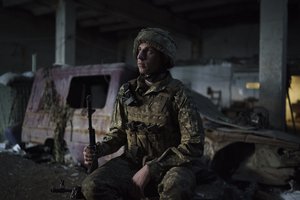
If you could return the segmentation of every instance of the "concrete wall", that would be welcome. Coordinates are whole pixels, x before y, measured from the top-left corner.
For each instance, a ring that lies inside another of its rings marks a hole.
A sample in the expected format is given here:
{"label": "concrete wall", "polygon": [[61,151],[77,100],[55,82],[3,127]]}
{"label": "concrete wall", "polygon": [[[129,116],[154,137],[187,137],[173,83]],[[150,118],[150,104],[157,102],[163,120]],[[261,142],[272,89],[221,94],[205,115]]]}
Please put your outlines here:
{"label": "concrete wall", "polygon": [[[240,58],[253,58],[258,59],[259,51],[259,24],[251,24],[249,25],[239,25],[217,29],[205,30],[203,32],[201,53],[201,57],[205,59],[217,59]],[[287,55],[289,60],[300,60],[300,20],[294,22],[289,24],[288,29],[288,42],[287,49],[288,47]]]}
{"label": "concrete wall", "polygon": [[[26,12],[14,11],[0,9],[0,75],[9,72],[19,73],[31,70],[32,54],[36,53],[37,61],[37,68],[52,66],[55,61],[55,19],[51,16],[35,17]],[[105,38],[100,38],[96,31],[88,31],[77,28],[76,43],[76,65],[81,65],[101,63],[108,63],[117,61],[117,41]]]}
{"label": "concrete wall", "polygon": [[221,65],[210,65],[202,66],[198,65],[194,66],[178,66],[171,69],[171,73],[173,77],[182,81],[186,86],[203,95],[209,97],[207,93],[207,88],[209,87],[215,91],[221,91],[221,96],[220,107],[229,107],[231,103],[231,84],[232,70],[232,66],[227,64]]}
{"label": "concrete wall", "polygon": [[206,59],[222,59],[235,57],[240,58],[247,58],[259,55],[258,54],[259,48],[259,28],[257,24],[252,25],[242,25],[217,29],[207,30],[203,32],[202,44],[202,57]]}
{"label": "concrete wall", "polygon": [[[246,83],[251,83],[258,82],[258,72],[237,72],[234,70],[235,66],[227,63],[215,65],[205,65],[183,66],[177,66],[171,69],[171,73],[173,77],[180,80],[189,88],[209,98],[212,98],[207,92],[208,87],[215,91],[221,91],[221,99],[220,106],[221,108],[228,107],[235,101],[243,101],[248,98],[251,97],[258,99],[259,97],[259,90],[246,88]],[[213,96],[216,97],[216,95]]]}
{"label": "concrete wall", "polygon": [[242,101],[246,99],[247,98],[252,97],[258,99],[259,99],[259,90],[257,89],[251,88],[247,88],[246,85],[248,83],[258,83],[259,81],[259,79],[258,72],[235,72],[232,77],[231,84],[231,91],[232,101]]}
{"label": "concrete wall", "polygon": [[10,71],[11,72],[16,72],[31,71],[31,56],[33,53],[37,53],[37,64],[40,66],[48,66],[53,63],[54,57],[54,21],[50,20],[46,17],[47,18],[37,18],[30,15],[24,12],[24,13],[7,10],[0,10],[0,61],[1,59],[0,68],[0,74]]}
{"label": "concrete wall", "polygon": [[84,30],[77,30],[76,41],[76,65],[81,65],[96,64],[107,63],[120,62],[120,60],[118,60],[118,41],[113,39],[103,38],[99,37],[97,30],[89,32],[88,32]]}

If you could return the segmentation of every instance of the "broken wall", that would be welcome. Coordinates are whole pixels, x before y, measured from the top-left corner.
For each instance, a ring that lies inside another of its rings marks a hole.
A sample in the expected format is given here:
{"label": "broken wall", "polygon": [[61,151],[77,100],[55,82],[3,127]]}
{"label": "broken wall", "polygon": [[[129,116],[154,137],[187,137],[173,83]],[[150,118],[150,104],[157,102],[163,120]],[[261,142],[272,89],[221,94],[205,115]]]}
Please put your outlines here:
{"label": "broken wall", "polygon": [[[28,101],[30,94],[33,81],[33,77],[27,77],[20,75],[16,75],[12,76],[10,72],[0,76],[0,107],[1,111],[0,116],[0,141],[3,141],[5,138],[4,133],[7,128],[21,127],[24,117]],[[18,128],[13,130],[20,130]],[[14,133],[17,134],[22,134],[20,133]]]}

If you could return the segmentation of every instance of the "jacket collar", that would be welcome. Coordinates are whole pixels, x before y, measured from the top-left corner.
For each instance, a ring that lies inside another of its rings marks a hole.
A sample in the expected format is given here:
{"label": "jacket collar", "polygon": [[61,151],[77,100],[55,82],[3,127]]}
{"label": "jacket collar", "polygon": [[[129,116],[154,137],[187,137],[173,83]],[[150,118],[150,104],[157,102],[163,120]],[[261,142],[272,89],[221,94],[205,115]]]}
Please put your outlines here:
{"label": "jacket collar", "polygon": [[144,91],[146,92],[139,92],[140,94],[140,95],[144,96],[151,93],[156,93],[161,91],[165,89],[172,79],[173,79],[169,71],[167,71],[166,76],[162,79],[158,81],[155,82],[149,86],[145,83],[145,79],[144,77],[140,75],[137,79],[137,84],[136,91]]}

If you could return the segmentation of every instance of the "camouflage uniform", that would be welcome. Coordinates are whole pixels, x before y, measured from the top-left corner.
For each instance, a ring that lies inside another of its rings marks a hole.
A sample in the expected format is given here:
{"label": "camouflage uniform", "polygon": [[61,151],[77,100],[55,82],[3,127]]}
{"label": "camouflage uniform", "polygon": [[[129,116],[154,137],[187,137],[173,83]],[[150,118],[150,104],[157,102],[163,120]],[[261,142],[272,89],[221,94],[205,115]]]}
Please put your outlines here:
{"label": "camouflage uniform", "polygon": [[117,150],[123,145],[125,145],[125,154],[119,158],[114,159],[98,169],[86,179],[83,185],[85,196],[89,199],[103,199],[105,194],[110,193],[111,199],[116,199],[117,195],[126,196],[130,196],[130,192],[134,187],[131,181],[132,176],[145,164],[149,165],[151,177],[154,183],[159,183],[158,190],[161,199],[187,199],[191,197],[193,189],[196,183],[192,168],[199,160],[202,154],[204,136],[201,122],[195,106],[190,97],[188,92],[180,82],[172,78],[168,73],[164,79],[147,88],[141,76],[136,80],[130,82],[122,86],[119,92],[115,105],[112,121],[111,131],[105,138],[104,142],[99,147],[102,155],[110,154]]}
{"label": "camouflage uniform", "polygon": [[[149,196],[159,194],[159,199],[186,200],[191,198],[193,194],[193,190],[196,185],[195,171],[203,152],[204,134],[200,117],[187,89],[183,85],[180,81],[173,79],[168,71],[161,74],[162,78],[158,81],[149,86],[145,84],[144,76],[140,75],[137,79],[130,81],[122,86],[119,91],[116,101],[112,118],[111,130],[105,137],[103,142],[98,145],[98,156],[110,154],[118,150],[121,146],[125,145],[125,153],[121,156],[110,161],[103,166],[97,169],[85,179],[82,185],[84,195],[88,200],[95,199],[117,199],[121,197],[124,199],[140,199],[135,194],[136,187],[132,181],[132,176],[146,164],[149,166],[151,179],[145,189],[145,194]],[[138,44],[145,41],[150,43],[166,55],[170,57],[170,67],[172,67],[175,54],[175,45],[168,35],[160,29],[146,29],[141,31],[134,43],[134,55]],[[163,48],[162,44],[168,42],[167,48]]]}

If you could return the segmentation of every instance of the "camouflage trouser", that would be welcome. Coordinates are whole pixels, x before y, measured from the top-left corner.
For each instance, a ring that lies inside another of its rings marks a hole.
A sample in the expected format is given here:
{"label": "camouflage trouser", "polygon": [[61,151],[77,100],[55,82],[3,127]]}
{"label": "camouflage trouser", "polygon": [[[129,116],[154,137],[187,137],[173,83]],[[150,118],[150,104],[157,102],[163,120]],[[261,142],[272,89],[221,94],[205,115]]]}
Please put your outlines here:
{"label": "camouflage trouser", "polygon": [[[133,175],[138,171],[140,167],[138,167],[129,160],[123,156],[113,159],[101,167],[96,170],[85,179],[82,184],[82,191],[84,195],[87,200],[108,200],[127,199],[134,200],[139,198],[135,197],[133,191],[136,191],[136,186],[133,185],[132,179]],[[194,189],[196,185],[196,180],[193,172],[189,169],[185,167],[174,167],[169,170],[165,175],[160,183],[156,183],[150,182],[146,188],[145,194],[147,194],[147,190],[149,191],[154,189],[159,196],[159,199],[164,200],[187,200],[192,198]],[[149,192],[153,195],[153,191]]]}
{"label": "camouflage trouser", "polygon": [[172,167],[166,174],[158,186],[158,191],[160,198],[160,200],[188,200],[192,198],[193,196],[194,189],[196,186],[196,179],[194,173],[189,168],[183,167]]}

